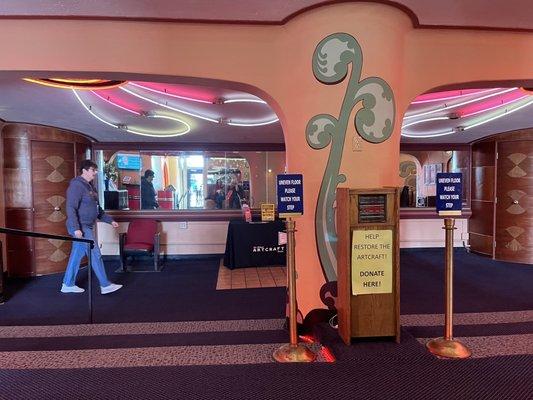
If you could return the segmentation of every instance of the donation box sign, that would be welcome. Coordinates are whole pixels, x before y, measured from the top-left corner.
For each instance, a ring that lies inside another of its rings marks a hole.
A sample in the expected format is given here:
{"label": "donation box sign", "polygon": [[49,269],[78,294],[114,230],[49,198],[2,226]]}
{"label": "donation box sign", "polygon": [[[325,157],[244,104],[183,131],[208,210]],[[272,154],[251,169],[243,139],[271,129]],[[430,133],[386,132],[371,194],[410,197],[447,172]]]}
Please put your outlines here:
{"label": "donation box sign", "polygon": [[393,273],[393,235],[392,230],[376,230],[354,230],[352,238],[351,261],[352,295],[392,293]]}

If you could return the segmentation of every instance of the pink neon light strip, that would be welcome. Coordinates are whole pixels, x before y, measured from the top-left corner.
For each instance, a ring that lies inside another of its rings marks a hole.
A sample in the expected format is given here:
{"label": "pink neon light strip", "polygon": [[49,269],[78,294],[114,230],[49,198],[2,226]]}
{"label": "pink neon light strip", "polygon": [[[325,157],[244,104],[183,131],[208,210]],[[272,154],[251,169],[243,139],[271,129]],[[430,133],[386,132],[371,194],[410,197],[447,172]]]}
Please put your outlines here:
{"label": "pink neon light strip", "polygon": [[478,90],[476,89],[455,91],[451,91],[432,93],[424,95],[418,96],[415,99],[411,104],[420,104],[439,101],[454,99],[473,95],[485,93],[496,90],[498,90],[501,88],[492,88],[490,89]]}
{"label": "pink neon light strip", "polygon": [[214,104],[214,102],[213,101],[194,98],[179,95],[162,91],[151,88],[144,86],[138,84],[130,81],[128,84],[139,88],[160,94],[172,97],[190,101],[208,104]]}
{"label": "pink neon light strip", "polygon": [[484,102],[484,103],[469,107],[459,112],[461,118],[463,118],[475,115],[493,110],[502,107],[512,104],[525,98],[530,96],[517,92],[513,92],[508,94],[501,97],[495,101]]}
{"label": "pink neon light strip", "polygon": [[113,102],[110,100],[105,98],[99,94],[93,91],[90,92],[92,93],[101,99],[105,101],[114,106],[136,115],[141,115],[141,113],[131,109],[125,107]]}

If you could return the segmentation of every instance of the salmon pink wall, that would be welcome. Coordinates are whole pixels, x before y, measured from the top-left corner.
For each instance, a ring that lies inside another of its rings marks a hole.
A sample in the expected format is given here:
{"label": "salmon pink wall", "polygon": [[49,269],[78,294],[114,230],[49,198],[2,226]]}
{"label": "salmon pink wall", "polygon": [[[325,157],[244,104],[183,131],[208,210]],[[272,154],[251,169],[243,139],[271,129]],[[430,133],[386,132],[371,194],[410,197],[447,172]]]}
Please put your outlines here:
{"label": "salmon pink wall", "polygon": [[408,16],[399,9],[382,4],[356,2],[330,5],[305,12],[282,26],[251,26],[247,25],[65,20],[4,20],[0,26],[3,53],[0,62],[0,71],[86,71],[88,75],[99,73],[135,73],[219,80],[233,82],[233,88],[248,90],[268,100],[280,117],[286,141],[288,172],[304,173],[305,215],[297,219],[296,258],[298,273],[298,303],[304,315],[314,308],[323,308],[317,292],[325,281],[321,271],[315,241],[314,218],[317,197],[330,149],[314,150],[307,145],[305,134],[307,123],[315,115],[325,113],[338,117],[345,91],[345,82],[335,85],[324,85],[314,78],[311,67],[311,59],[316,46],[326,36],[336,32],[345,32],[355,37],[362,49],[363,57],[361,78],[380,77],[392,87],[396,104],[396,117],[393,137],[379,145],[362,141],[354,147],[354,138],[358,138],[353,125],[354,109],[348,126],[340,171],[347,179],[343,185],[356,188],[399,185],[399,127],[404,112],[413,96],[442,84],[481,80],[531,78],[533,67],[533,34],[452,30],[414,30]]}

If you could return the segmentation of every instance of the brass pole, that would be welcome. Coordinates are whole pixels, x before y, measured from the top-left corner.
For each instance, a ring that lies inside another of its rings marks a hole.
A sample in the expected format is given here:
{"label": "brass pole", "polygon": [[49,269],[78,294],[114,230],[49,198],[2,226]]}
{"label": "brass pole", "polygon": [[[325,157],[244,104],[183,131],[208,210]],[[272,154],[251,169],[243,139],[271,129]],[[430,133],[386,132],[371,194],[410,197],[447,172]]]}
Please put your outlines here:
{"label": "brass pole", "polygon": [[444,340],[453,340],[453,335],[452,331],[453,329],[453,252],[453,232],[456,228],[454,227],[455,219],[451,218],[444,218],[445,240],[445,300],[445,325]]}
{"label": "brass pole", "polygon": [[472,352],[463,344],[459,341],[453,339],[453,232],[456,228],[454,227],[455,223],[455,219],[451,218],[444,218],[445,240],[445,318],[444,337],[431,340],[426,345],[429,351],[438,357],[445,358],[469,358]]}
{"label": "brass pole", "polygon": [[273,358],[279,362],[311,362],[316,359],[316,355],[304,345],[298,344],[297,327],[297,314],[296,291],[295,245],[295,221],[288,217],[286,221],[287,243],[287,248],[286,259],[288,280],[289,298],[289,321],[290,343],[282,346],[273,353]]}
{"label": "brass pole", "polygon": [[94,246],[94,241],[92,242],[87,244],[88,248],[87,258],[88,264],[88,288],[89,318],[89,324],[93,324],[93,311],[92,288],[92,249]]}
{"label": "brass pole", "polygon": [[295,222],[289,218],[286,220],[287,238],[287,247],[289,252],[287,257],[289,300],[289,319],[290,341],[291,348],[298,345],[297,331],[297,315],[296,292],[295,251]]}
{"label": "brass pole", "polygon": [[4,284],[3,280],[4,276],[3,267],[3,250],[2,241],[0,241],[0,305],[4,304]]}

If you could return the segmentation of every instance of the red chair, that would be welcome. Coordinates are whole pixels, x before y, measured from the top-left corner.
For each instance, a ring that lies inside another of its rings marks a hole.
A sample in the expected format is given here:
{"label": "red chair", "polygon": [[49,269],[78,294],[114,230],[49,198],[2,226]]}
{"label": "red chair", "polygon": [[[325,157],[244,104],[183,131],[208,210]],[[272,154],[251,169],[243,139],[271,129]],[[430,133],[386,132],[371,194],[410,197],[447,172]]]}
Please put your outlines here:
{"label": "red chair", "polygon": [[142,219],[130,221],[128,228],[127,233],[120,233],[119,241],[120,265],[123,271],[132,271],[132,269],[127,267],[127,256],[149,255],[153,256],[154,262],[154,271],[159,272],[160,270],[159,260],[160,252],[160,234],[157,220]]}

